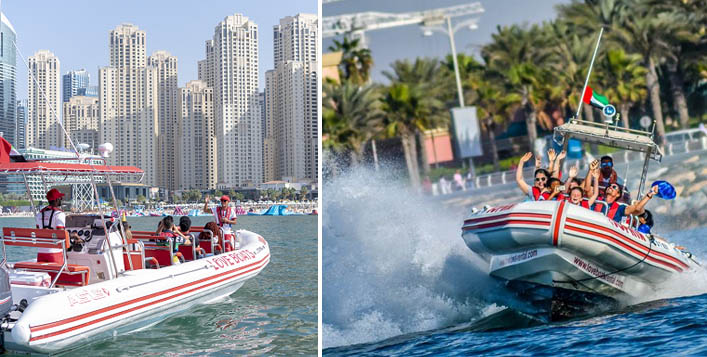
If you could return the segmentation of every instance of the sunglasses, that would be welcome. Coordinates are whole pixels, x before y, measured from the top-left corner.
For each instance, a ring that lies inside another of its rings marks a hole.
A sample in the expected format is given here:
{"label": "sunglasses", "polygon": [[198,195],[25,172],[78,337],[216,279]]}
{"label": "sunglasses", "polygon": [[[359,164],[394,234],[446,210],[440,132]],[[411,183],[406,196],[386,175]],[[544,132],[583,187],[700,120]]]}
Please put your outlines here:
{"label": "sunglasses", "polygon": [[601,165],[601,167],[612,167],[613,165],[613,163],[611,162],[602,162]]}
{"label": "sunglasses", "polygon": [[614,184],[610,185],[609,188],[610,188],[617,191],[620,189],[618,185]]}
{"label": "sunglasses", "polygon": [[221,202],[228,202],[228,200],[221,200]]}
{"label": "sunglasses", "polygon": [[547,181],[547,177],[543,177],[545,176],[541,177],[536,177],[535,179],[536,183],[538,181],[544,182]]}

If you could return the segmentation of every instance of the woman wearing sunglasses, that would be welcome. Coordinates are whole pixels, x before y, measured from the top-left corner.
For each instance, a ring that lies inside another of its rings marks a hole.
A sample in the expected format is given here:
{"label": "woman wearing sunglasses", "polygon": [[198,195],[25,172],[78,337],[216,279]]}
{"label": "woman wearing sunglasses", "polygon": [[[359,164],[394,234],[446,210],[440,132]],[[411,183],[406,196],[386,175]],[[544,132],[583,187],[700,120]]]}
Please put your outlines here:
{"label": "woman wearing sunglasses", "polygon": [[550,193],[546,187],[551,174],[546,170],[541,168],[536,169],[534,175],[534,182],[532,187],[526,183],[523,177],[523,166],[533,156],[532,152],[528,152],[521,158],[516,170],[516,181],[523,194],[528,196],[530,200],[538,201],[549,199]]}

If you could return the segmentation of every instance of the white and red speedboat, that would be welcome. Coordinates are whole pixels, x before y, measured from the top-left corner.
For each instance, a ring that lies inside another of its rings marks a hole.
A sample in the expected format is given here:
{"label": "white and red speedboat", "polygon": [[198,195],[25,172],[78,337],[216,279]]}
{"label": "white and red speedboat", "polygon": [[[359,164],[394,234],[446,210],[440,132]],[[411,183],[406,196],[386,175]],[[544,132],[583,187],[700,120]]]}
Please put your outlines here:
{"label": "white and red speedboat", "polygon": [[[173,314],[232,294],[248,280],[259,274],[270,261],[269,245],[259,234],[243,230],[235,232],[237,239],[233,248],[222,240],[220,245],[209,240],[173,249],[174,242],[143,232],[126,233],[124,225],[113,222],[111,218],[102,214],[70,215],[66,219],[66,230],[40,229],[21,227],[3,227],[0,240],[3,244],[3,259],[0,271],[0,314],[4,316],[0,330],[5,350],[46,353],[57,353],[119,334],[136,330],[158,322]],[[98,157],[84,160],[78,156],[77,163],[37,162],[0,162],[0,174],[26,178],[30,175],[40,175],[44,184],[89,183],[97,196],[96,181],[106,182],[112,193],[111,179],[117,176],[142,175],[142,170],[134,167],[119,167],[94,164]],[[50,263],[33,260],[8,263],[6,246],[61,249],[64,263]],[[76,232],[83,242],[70,241],[69,232]]]}
{"label": "white and red speedboat", "polygon": [[[506,282],[507,286],[533,308],[523,311],[545,321],[559,320],[591,314],[595,308],[608,309],[654,294],[664,284],[677,275],[703,268],[693,259],[691,254],[659,237],[637,231],[632,219],[622,223],[618,223],[602,214],[565,201],[529,201],[475,210],[463,221],[462,236],[468,247],[489,262],[489,274]],[[648,133],[574,120],[555,129],[557,134],[563,135],[565,144],[572,138],[646,153],[639,189],[640,193],[645,180],[649,159],[660,160],[662,155]]]}

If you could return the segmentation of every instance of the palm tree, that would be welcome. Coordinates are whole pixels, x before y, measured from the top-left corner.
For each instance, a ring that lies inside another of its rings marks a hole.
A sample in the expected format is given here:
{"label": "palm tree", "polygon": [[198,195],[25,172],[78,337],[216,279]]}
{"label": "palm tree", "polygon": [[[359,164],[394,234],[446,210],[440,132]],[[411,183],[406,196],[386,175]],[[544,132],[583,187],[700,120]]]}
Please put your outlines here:
{"label": "palm tree", "polygon": [[409,174],[412,187],[419,187],[419,167],[417,161],[417,146],[415,142],[415,133],[432,128],[430,119],[439,109],[439,101],[426,93],[420,86],[411,86],[406,83],[394,83],[385,89],[383,98],[381,100],[383,105],[382,109],[386,114],[383,120],[385,131],[388,137],[400,137]]}
{"label": "palm tree", "polygon": [[606,55],[598,63],[597,73],[598,81],[604,89],[604,94],[613,101],[617,101],[619,112],[623,120],[623,126],[629,128],[629,109],[636,103],[644,100],[647,94],[646,87],[646,76],[647,69],[641,65],[642,59],[640,55],[636,54],[626,54],[622,49],[612,49],[607,51]]}
{"label": "palm tree", "polygon": [[369,49],[360,47],[360,38],[353,39],[350,33],[346,33],[342,41],[334,40],[334,45],[328,48],[332,51],[343,51],[340,73],[341,78],[356,84],[361,85],[368,83],[370,76],[370,72],[373,62],[371,54]]}
{"label": "palm tree", "polygon": [[494,167],[496,171],[500,170],[499,159],[495,136],[495,128],[506,126],[517,107],[521,104],[522,98],[518,93],[509,92],[490,81],[486,80],[479,80],[474,83],[474,90],[476,94],[476,99],[473,103],[477,106],[477,115],[481,120],[482,127],[488,132],[490,142]]}
{"label": "palm tree", "polygon": [[513,91],[521,96],[521,107],[525,114],[529,143],[532,151],[537,135],[536,125],[539,119],[544,127],[551,127],[550,118],[546,111],[547,107],[554,105],[563,100],[562,89],[556,86],[556,74],[552,67],[558,60],[552,50],[552,39],[548,37],[548,31],[538,25],[534,25],[528,28],[513,25],[497,28],[498,32],[492,35],[493,41],[482,48],[482,56],[486,62],[490,78],[506,82]]}
{"label": "palm tree", "polygon": [[[399,60],[391,64],[392,72],[384,70],[383,75],[393,83],[403,83],[427,94],[431,98],[426,103],[433,106],[430,111],[428,117],[423,119],[426,123],[426,129],[422,130],[415,130],[414,133],[421,148],[420,152],[423,165],[423,171],[426,175],[430,169],[426,151],[424,148],[425,139],[423,133],[426,130],[448,126],[449,119],[441,98],[443,98],[448,87],[446,79],[444,75],[440,75],[441,69],[440,63],[437,59],[427,58],[416,58],[413,63],[407,60]],[[414,156],[417,163],[417,155]]]}
{"label": "palm tree", "polygon": [[707,50],[707,24],[707,10],[707,4],[704,0],[664,1],[652,0],[642,4],[646,11],[652,14],[662,14],[672,20],[671,29],[665,34],[669,36],[670,51],[666,53],[665,62],[669,82],[674,105],[679,117],[680,126],[684,129],[688,127],[689,121],[689,115],[685,88],[686,74],[692,71],[696,64],[705,62]]}
{"label": "palm tree", "polygon": [[339,152],[349,152],[352,165],[357,165],[361,160],[365,144],[381,130],[380,124],[381,114],[375,87],[371,86],[360,87],[344,80],[340,85],[333,83],[325,83],[323,87],[324,92],[323,99],[323,130],[324,136],[323,147]]}

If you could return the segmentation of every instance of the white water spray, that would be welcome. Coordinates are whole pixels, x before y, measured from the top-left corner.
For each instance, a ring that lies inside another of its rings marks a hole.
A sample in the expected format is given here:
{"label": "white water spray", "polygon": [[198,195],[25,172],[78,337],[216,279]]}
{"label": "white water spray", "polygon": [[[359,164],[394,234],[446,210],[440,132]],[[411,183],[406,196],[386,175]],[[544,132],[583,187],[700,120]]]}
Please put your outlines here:
{"label": "white water spray", "polygon": [[467,248],[460,236],[463,213],[432,204],[415,193],[409,191],[402,180],[364,169],[354,169],[324,183],[323,191],[323,300],[323,344],[325,348],[377,341],[402,334],[446,327],[482,316],[490,304],[482,298],[491,293],[496,285],[487,275],[486,265]]}

